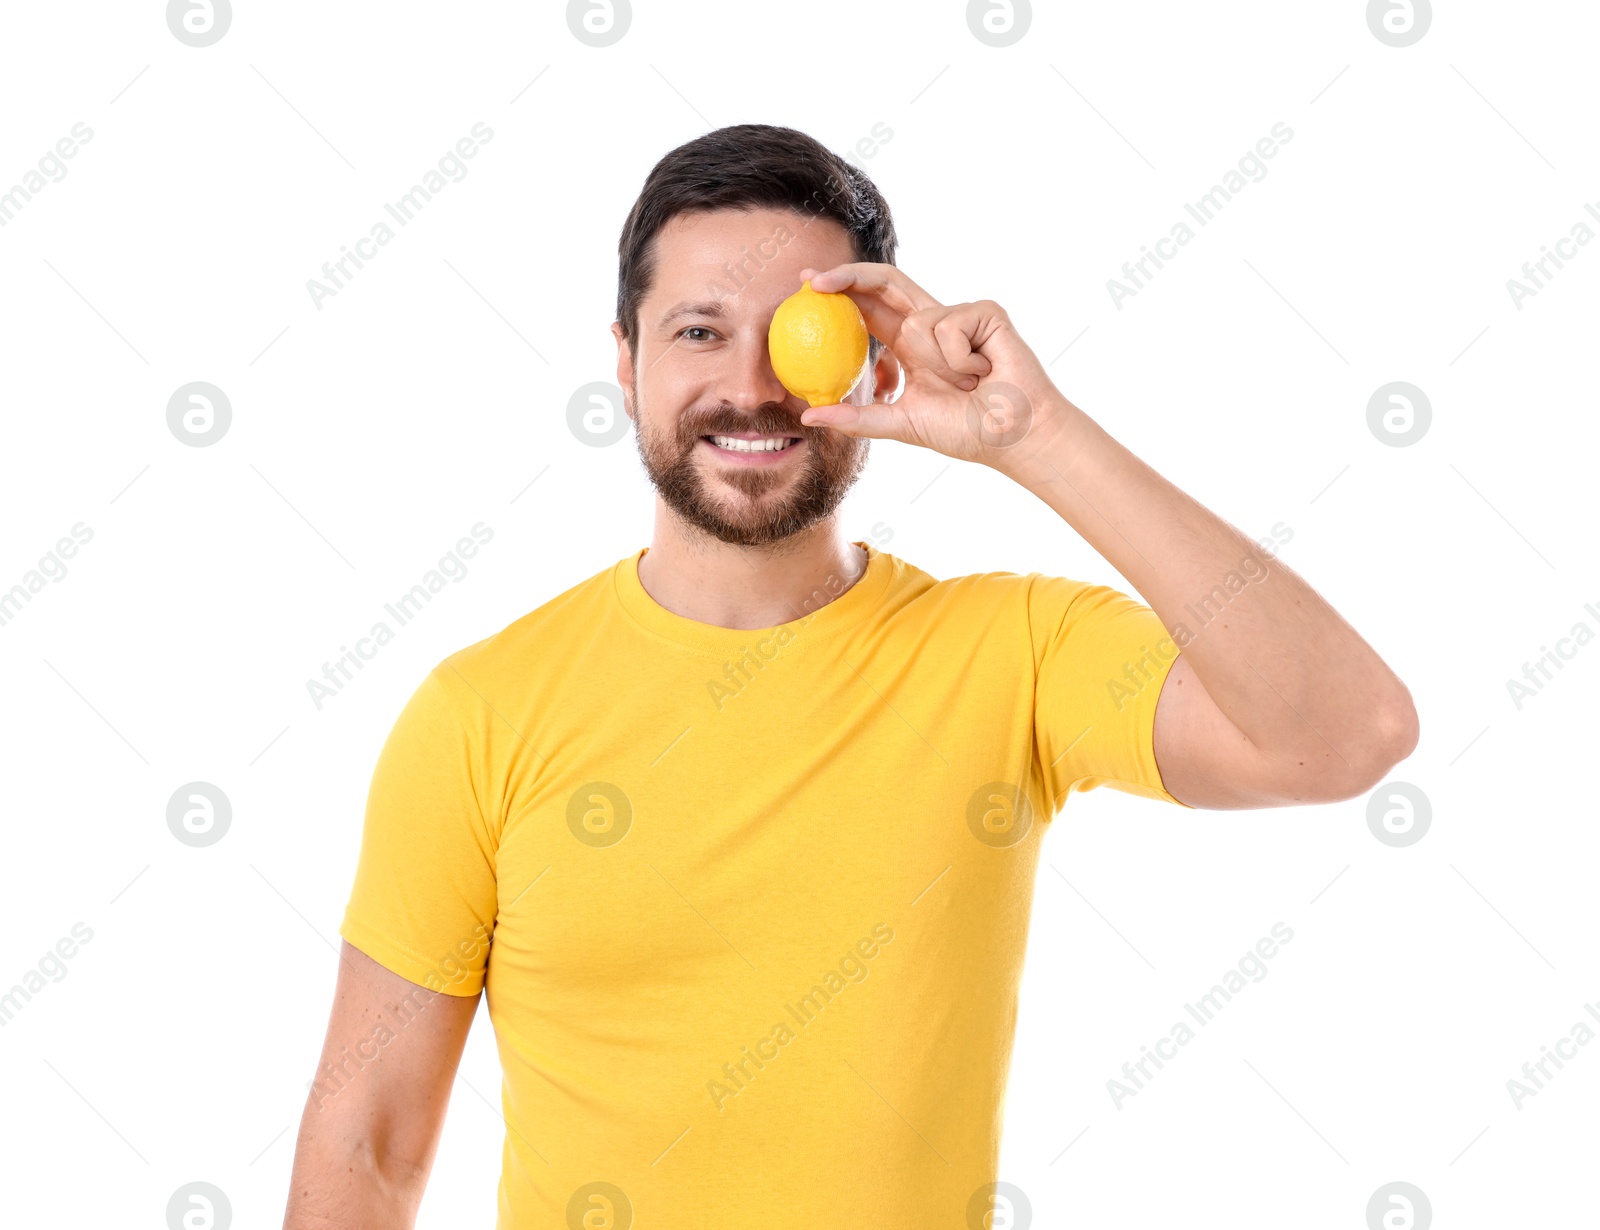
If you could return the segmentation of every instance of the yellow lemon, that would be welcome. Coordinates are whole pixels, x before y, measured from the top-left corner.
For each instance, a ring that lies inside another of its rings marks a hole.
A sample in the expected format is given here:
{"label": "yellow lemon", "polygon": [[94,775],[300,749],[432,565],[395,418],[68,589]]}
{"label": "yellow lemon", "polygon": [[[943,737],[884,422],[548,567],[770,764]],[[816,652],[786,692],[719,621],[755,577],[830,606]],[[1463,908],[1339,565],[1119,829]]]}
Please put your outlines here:
{"label": "yellow lemon", "polygon": [[779,304],[769,328],[769,355],[775,373],[785,388],[814,407],[840,403],[861,378],[868,354],[868,329],[855,302],[846,294],[814,292],[808,279],[800,290]]}

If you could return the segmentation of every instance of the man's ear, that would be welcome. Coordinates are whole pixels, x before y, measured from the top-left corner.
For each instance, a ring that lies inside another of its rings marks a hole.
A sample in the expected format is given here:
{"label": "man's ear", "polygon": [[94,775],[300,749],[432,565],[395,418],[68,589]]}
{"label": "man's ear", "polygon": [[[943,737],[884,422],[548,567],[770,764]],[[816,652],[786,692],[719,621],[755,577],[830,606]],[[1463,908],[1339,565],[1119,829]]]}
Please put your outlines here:
{"label": "man's ear", "polygon": [[886,403],[891,401],[899,390],[902,373],[902,369],[897,359],[887,347],[880,345],[879,352],[873,367],[875,389],[872,401],[876,403]]}
{"label": "man's ear", "polygon": [[624,338],[620,322],[613,322],[611,329],[618,348],[617,369],[617,381],[624,394],[624,409],[629,418],[633,420],[634,390],[635,375],[631,345]]}

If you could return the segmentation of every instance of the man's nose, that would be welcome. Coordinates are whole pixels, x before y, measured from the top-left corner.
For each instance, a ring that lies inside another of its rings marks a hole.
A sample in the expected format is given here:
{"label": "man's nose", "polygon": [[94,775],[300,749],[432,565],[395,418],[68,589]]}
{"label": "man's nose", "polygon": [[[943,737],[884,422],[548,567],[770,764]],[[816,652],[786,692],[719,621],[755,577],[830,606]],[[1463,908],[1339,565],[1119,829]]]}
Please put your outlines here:
{"label": "man's nose", "polygon": [[794,397],[778,379],[773,369],[768,351],[766,333],[764,329],[759,335],[734,347],[719,382],[719,392],[723,399],[741,410],[750,411],[764,404],[788,404]]}

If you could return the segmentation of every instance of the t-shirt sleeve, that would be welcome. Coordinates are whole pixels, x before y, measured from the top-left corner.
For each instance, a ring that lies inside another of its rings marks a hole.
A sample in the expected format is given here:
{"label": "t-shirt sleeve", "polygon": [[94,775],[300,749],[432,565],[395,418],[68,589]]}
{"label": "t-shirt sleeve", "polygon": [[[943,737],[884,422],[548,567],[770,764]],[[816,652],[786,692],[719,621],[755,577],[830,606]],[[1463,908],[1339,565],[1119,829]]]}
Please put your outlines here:
{"label": "t-shirt sleeve", "polygon": [[469,731],[476,726],[461,715],[471,696],[448,663],[441,663],[428,675],[403,708],[381,750],[369,788],[356,875],[339,933],[351,944],[402,978],[437,991],[472,997],[482,988],[497,911],[496,856],[497,833],[484,817],[479,761]]}
{"label": "t-shirt sleeve", "polygon": [[1187,806],[1168,792],[1162,782],[1154,751],[1155,710],[1167,675],[1180,652],[1156,613],[1148,606],[1122,592],[1106,586],[1034,574],[1027,598],[1035,664],[1035,745],[1053,811],[1060,808],[1068,793],[1106,785],[1129,793]]}

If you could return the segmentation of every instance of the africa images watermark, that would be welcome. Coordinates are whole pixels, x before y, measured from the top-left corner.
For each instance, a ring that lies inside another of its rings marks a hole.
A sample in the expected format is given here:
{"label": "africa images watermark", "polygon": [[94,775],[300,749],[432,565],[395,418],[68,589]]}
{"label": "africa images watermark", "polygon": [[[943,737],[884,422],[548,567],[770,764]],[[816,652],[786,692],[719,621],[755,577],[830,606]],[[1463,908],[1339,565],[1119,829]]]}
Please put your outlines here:
{"label": "africa images watermark", "polygon": [[[1553,245],[1541,245],[1542,256],[1534,261],[1524,262],[1521,272],[1525,281],[1514,278],[1507,280],[1506,288],[1514,305],[1519,312],[1523,309],[1523,300],[1536,296],[1565,264],[1577,256],[1580,248],[1588,245],[1595,237],[1596,231],[1585,221],[1581,219],[1571,226],[1569,236],[1557,239]],[[1600,210],[1595,203],[1585,202],[1583,208],[1596,222],[1600,224]]]}
{"label": "africa images watermark", "polygon": [[[1290,143],[1294,136],[1293,130],[1280,121],[1238,160],[1236,168],[1230,168],[1212,188],[1193,203],[1184,203],[1184,209],[1202,228],[1210,224],[1223,208],[1251,182],[1260,182],[1269,173],[1266,161],[1276,156],[1281,146]],[[1181,218],[1171,227],[1168,235],[1156,240],[1153,246],[1141,246],[1141,258],[1122,264],[1122,279],[1108,279],[1106,287],[1115,307],[1120,311],[1124,300],[1136,296],[1153,279],[1155,271],[1159,271],[1196,237],[1197,231]]]}
{"label": "africa images watermark", "polygon": [[364,1037],[351,1046],[343,1046],[338,1057],[323,1064],[308,1089],[319,1112],[325,1101],[343,1092],[367,1064],[378,1059],[381,1050],[396,1040],[400,1033],[442,994],[450,994],[445,988],[461,981],[476,967],[472,963],[492,943],[493,926],[480,922],[467,938],[457,943],[448,954],[429,969],[426,986],[414,984],[396,1002],[386,1005],[387,1013],[380,1011]]}
{"label": "africa images watermark", "polygon": [[[1514,678],[1506,680],[1506,688],[1515,709],[1520,711],[1526,701],[1538,695],[1555,677],[1554,673],[1564,669],[1564,664],[1574,659],[1580,649],[1595,638],[1595,633],[1588,623],[1580,619],[1572,627],[1567,635],[1557,639],[1553,652],[1547,645],[1541,645],[1541,656],[1532,662],[1523,664],[1522,681]],[[1600,609],[1593,603],[1586,603],[1583,610],[1600,623]]]}
{"label": "africa images watermark", "polygon": [[[881,921],[815,983],[793,1003],[786,1002],[781,1006],[784,1012],[801,1030],[818,1019],[850,984],[864,982],[870,973],[869,965],[895,937],[893,929]],[[779,1020],[751,1046],[740,1044],[740,1057],[722,1065],[721,1078],[708,1081],[706,1087],[714,1105],[719,1112],[744,1089],[799,1036],[788,1022]]]}
{"label": "africa images watermark", "polygon": [[[494,131],[481,121],[473,125],[468,136],[464,136],[429,169],[413,187],[394,202],[385,202],[384,209],[401,228],[408,226],[433,198],[443,191],[449,182],[461,182],[469,172],[466,162],[477,155],[480,147],[493,139]],[[387,221],[379,220],[370,229],[369,235],[356,240],[353,245],[341,246],[342,256],[322,265],[323,282],[313,278],[307,280],[306,287],[313,305],[320,311],[324,301],[346,288],[359,270],[393,240],[397,232]]]}
{"label": "africa images watermark", "polygon": [[765,268],[775,261],[781,252],[795,237],[795,232],[780,222],[771,235],[757,243],[755,253],[747,246],[741,246],[741,256],[736,262],[731,260],[720,266],[727,282],[712,277],[707,284],[707,292],[713,302],[720,303],[735,298],[751,285]]}
{"label": "africa images watermark", "polygon": [[[449,582],[460,583],[468,574],[467,561],[494,537],[494,530],[481,521],[471,527],[471,537],[463,537],[425,573],[420,581],[392,602],[384,604],[384,610],[395,622],[396,627],[405,627]],[[325,701],[337,696],[364,666],[376,656],[378,651],[394,639],[397,631],[381,618],[373,624],[366,636],[357,638],[354,649],[347,645],[341,645],[341,655],[333,661],[324,663],[321,679],[307,679],[306,688],[315,708],[320,711]]]}
{"label": "africa images watermark", "polygon": [[5,591],[0,591],[0,626],[6,626],[12,622],[34,595],[42,591],[48,582],[60,583],[69,573],[65,561],[73,558],[81,547],[93,539],[94,530],[80,520],[70,528],[70,537],[62,536],[53,548],[40,557],[35,567],[24,573],[21,581]]}
{"label": "africa images watermark", "polygon": [[1120,713],[1130,701],[1137,699],[1149,684],[1162,675],[1160,667],[1194,642],[1200,632],[1227,608],[1229,604],[1251,584],[1263,582],[1271,576],[1270,561],[1277,559],[1272,548],[1288,543],[1293,537],[1293,528],[1281,521],[1274,524],[1271,539],[1263,538],[1256,541],[1257,551],[1249,553],[1206,594],[1185,605],[1185,610],[1194,621],[1193,630],[1185,622],[1175,625],[1170,638],[1163,638],[1153,647],[1141,646],[1141,658],[1124,664],[1122,678],[1107,680],[1107,688]]}
{"label": "africa images watermark", "polygon": [[[770,264],[795,236],[787,226],[780,224],[769,238],[758,244],[756,253],[752,254],[748,247],[742,247],[740,261],[726,262],[722,267],[728,282],[713,280],[708,284],[708,291],[713,298],[719,301],[736,296],[754,282],[756,276]],[[874,157],[894,136],[894,131],[881,121],[873,125],[868,135],[858,140],[846,159],[853,162]],[[828,193],[818,191],[805,201],[806,219],[802,226],[808,226],[819,218],[828,216],[823,211],[830,200],[853,186],[837,179],[830,179]]]}
{"label": "africa images watermark", "polygon": [[[723,263],[721,270],[727,281],[714,278],[708,282],[707,292],[712,301],[721,302],[736,297],[753,283],[759,275],[795,237],[795,232],[781,222],[771,235],[757,244],[754,252],[747,246],[741,246],[739,259]],[[895,132],[885,123],[880,121],[872,125],[868,135],[859,139],[845,157],[847,161],[856,162],[876,156],[882,146],[892,140]],[[827,215],[823,212],[830,200],[853,186],[837,179],[830,179],[828,192],[817,191],[805,201],[806,218],[802,228]]]}
{"label": "africa images watermark", "polygon": [[64,980],[69,971],[66,962],[78,954],[79,946],[93,940],[94,932],[81,920],[70,927],[70,936],[62,936],[51,949],[46,951],[33,968],[26,970],[17,983],[0,997],[0,1027],[6,1027],[23,1007],[46,988],[47,982],[58,983]]}
{"label": "africa images watermark", "polygon": [[76,157],[80,147],[92,141],[95,132],[82,122],[76,122],[68,135],[61,138],[38,159],[36,168],[30,168],[11,188],[0,195],[0,228],[9,225],[29,202],[51,183],[58,183],[66,177],[69,169],[65,161]]}
{"label": "africa images watermark", "polygon": [[[803,613],[799,619],[770,629],[750,647],[741,646],[739,656],[724,664],[721,679],[713,678],[706,681],[707,691],[716,710],[721,713],[726,703],[739,695],[787,648],[796,642],[823,606],[845,592],[845,582],[835,573],[831,573],[802,603]],[[881,521],[873,525],[869,538],[874,547],[881,549],[893,538],[893,530]]]}
{"label": "africa images watermark", "polygon": [[[1201,1027],[1209,1025],[1232,998],[1243,990],[1249,981],[1259,983],[1265,979],[1269,971],[1267,961],[1279,954],[1279,944],[1286,944],[1294,938],[1293,930],[1281,921],[1269,928],[1272,938],[1263,937],[1223,975],[1220,983],[1213,986],[1193,1004],[1184,1004],[1184,1011]],[[1154,1076],[1147,1065],[1153,1064],[1158,1071],[1164,1067],[1163,1060],[1176,1059],[1180,1047],[1185,1046],[1197,1036],[1196,1030],[1184,1020],[1172,1024],[1168,1036],[1158,1039],[1153,1048],[1141,1044],[1141,1057],[1122,1066],[1124,1080],[1108,1079],[1106,1086],[1116,1108],[1120,1111],[1125,1101],[1137,1095]]]}
{"label": "africa images watermark", "polygon": [[[1565,1067],[1563,1060],[1574,1060],[1579,1054],[1578,1047],[1587,1045],[1597,1036],[1594,1027],[1581,1019],[1569,1029],[1569,1036],[1558,1039],[1553,1047],[1541,1045],[1541,1058],[1522,1065],[1522,1080],[1512,1078],[1505,1083],[1517,1111],[1521,1110],[1525,1101],[1537,1095],[1553,1077],[1548,1065],[1553,1064],[1558,1072]],[[1596,1021],[1600,1023],[1600,1003],[1584,1003],[1583,1010]]]}

